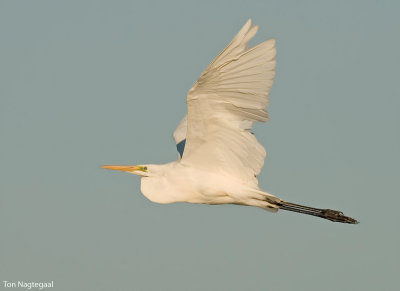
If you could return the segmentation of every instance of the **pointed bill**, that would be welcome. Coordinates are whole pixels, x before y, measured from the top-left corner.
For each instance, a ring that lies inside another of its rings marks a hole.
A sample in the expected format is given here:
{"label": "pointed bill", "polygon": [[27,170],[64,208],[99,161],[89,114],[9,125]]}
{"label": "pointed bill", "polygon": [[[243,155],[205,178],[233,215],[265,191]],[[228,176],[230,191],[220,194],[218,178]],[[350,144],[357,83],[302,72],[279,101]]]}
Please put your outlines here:
{"label": "pointed bill", "polygon": [[115,170],[127,172],[132,172],[141,170],[141,168],[140,166],[136,166],[120,165],[105,165],[100,167],[102,168],[111,170]]}

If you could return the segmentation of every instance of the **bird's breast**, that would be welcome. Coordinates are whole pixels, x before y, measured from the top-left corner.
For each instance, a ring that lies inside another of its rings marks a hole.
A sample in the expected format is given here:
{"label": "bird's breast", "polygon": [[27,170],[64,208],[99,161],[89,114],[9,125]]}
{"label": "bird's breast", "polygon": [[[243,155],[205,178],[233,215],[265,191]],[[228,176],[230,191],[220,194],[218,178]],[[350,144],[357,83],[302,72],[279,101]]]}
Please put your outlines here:
{"label": "bird's breast", "polygon": [[141,191],[145,197],[154,202],[165,204],[176,202],[203,203],[206,204],[220,204],[233,203],[232,197],[228,194],[237,191],[238,187],[234,185],[233,181],[227,177],[213,173],[209,173],[191,168],[187,169],[184,168],[180,169],[179,168],[174,171],[160,177],[143,177],[141,180]]}

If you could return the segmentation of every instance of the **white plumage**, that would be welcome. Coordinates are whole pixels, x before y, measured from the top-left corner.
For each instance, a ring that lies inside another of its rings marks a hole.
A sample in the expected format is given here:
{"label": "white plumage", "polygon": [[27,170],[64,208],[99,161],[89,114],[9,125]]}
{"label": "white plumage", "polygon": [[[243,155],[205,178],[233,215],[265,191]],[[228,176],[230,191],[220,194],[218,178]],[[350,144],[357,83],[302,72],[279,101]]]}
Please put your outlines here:
{"label": "white plumage", "polygon": [[254,122],[268,120],[266,109],[268,102],[268,96],[275,74],[275,40],[271,39],[249,48],[248,43],[257,31],[257,26],[252,26],[250,19],[228,45],[207,67],[189,91],[187,97],[187,114],[182,120],[173,134],[180,155],[176,161],[162,165],[118,166],[103,166],[103,168],[125,171],[141,176],[141,191],[151,201],[160,203],[184,202],[210,204],[238,204],[259,207],[273,212],[282,209],[313,215],[339,222],[355,223],[355,220],[345,216],[340,212],[332,210],[307,207],[287,202],[259,189],[257,177],[262,168],[266,154],[265,150],[250,131]]}
{"label": "white plumage", "polygon": [[256,34],[257,26],[251,26],[250,19],[231,42],[214,60],[206,69],[190,90],[187,97],[188,116],[187,121],[187,133],[185,151],[182,158],[183,163],[201,164],[207,163],[206,167],[220,168],[239,179],[246,181],[255,180],[261,170],[265,156],[265,151],[250,131],[253,121],[267,121],[268,117],[265,110],[268,103],[267,97],[273,82],[275,66],[275,41],[271,39],[251,48],[247,48],[247,43]]}

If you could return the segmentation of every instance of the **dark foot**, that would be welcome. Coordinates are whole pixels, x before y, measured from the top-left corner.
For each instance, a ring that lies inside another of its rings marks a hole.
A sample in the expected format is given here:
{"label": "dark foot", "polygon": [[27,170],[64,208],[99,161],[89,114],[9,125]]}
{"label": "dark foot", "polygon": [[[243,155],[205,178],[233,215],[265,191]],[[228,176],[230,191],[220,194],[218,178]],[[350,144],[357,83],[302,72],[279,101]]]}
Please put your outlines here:
{"label": "dark foot", "polygon": [[328,209],[321,209],[304,206],[288,202],[282,201],[278,204],[279,208],[284,210],[296,212],[319,217],[330,220],[336,222],[346,223],[351,224],[357,224],[360,223],[356,220],[350,217],[344,216],[342,212],[334,210]]}
{"label": "dark foot", "polygon": [[360,223],[356,220],[350,217],[344,216],[342,212],[334,210],[328,209],[324,209],[321,214],[323,215],[319,217],[321,217],[335,222],[339,222],[353,224],[357,224]]}

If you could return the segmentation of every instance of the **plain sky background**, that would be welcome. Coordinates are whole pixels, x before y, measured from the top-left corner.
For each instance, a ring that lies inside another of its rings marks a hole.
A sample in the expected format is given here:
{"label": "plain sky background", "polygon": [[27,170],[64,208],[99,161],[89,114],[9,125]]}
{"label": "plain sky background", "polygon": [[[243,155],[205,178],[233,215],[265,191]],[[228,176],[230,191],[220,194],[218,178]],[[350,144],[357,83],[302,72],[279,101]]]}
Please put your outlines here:
{"label": "plain sky background", "polygon": [[[400,1],[83,1],[0,1],[0,290],[4,289],[2,281],[53,281],[57,290],[398,290],[400,265],[399,196],[400,102],[399,70],[400,64]],[[267,158],[259,180],[262,188],[289,201],[317,207],[338,209],[362,222],[358,225],[345,225],[303,215],[284,212],[272,214],[260,209],[228,205],[212,206],[184,204],[156,205],[141,195],[137,176],[100,169],[101,164],[165,163],[175,159],[177,155],[171,134],[185,112],[186,93],[205,67],[227,44],[249,17],[260,27],[252,45],[274,36],[277,41],[277,74],[270,96],[270,122],[255,126],[256,137],[267,148]]]}

